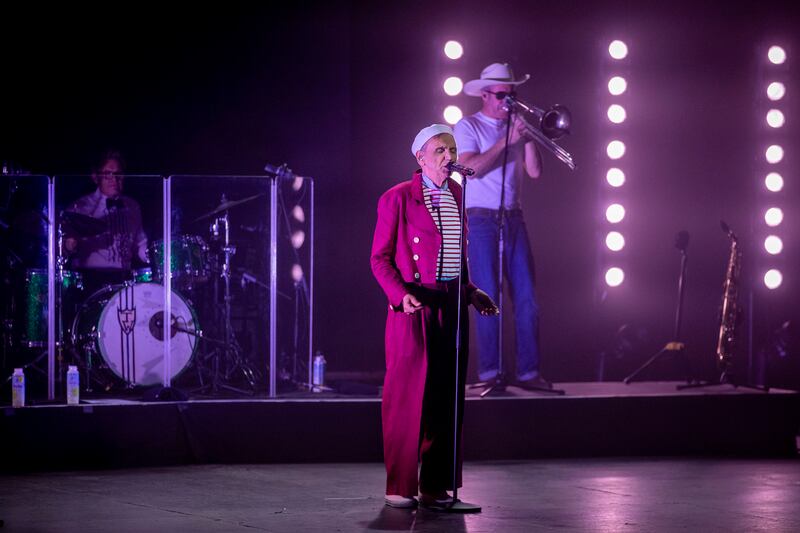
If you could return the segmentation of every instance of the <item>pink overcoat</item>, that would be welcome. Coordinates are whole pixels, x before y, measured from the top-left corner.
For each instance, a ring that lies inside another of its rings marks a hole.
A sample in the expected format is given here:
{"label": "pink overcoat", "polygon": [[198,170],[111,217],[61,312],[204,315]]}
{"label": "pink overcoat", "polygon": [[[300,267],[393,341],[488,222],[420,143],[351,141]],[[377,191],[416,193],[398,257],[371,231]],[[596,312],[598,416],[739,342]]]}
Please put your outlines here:
{"label": "pink overcoat", "polygon": [[[424,203],[421,173],[418,169],[411,179],[394,186],[381,196],[378,206],[378,215],[371,253],[372,272],[388,298],[388,312],[385,334],[385,349],[387,370],[384,385],[382,403],[384,454],[387,471],[387,494],[410,496],[417,495],[418,481],[417,469],[420,453],[420,428],[428,367],[428,358],[426,336],[430,337],[422,311],[409,316],[402,312],[402,298],[407,293],[415,294],[422,284],[435,284],[436,263],[442,238],[430,213]],[[466,249],[462,260],[465,303],[476,288],[469,282],[466,267]],[[451,178],[447,184],[461,210],[461,187]],[[466,356],[462,354],[460,365],[465,378]],[[466,308],[462,318],[466,324]],[[449,401],[438,397],[435,401]],[[429,392],[439,387],[429,387]]]}

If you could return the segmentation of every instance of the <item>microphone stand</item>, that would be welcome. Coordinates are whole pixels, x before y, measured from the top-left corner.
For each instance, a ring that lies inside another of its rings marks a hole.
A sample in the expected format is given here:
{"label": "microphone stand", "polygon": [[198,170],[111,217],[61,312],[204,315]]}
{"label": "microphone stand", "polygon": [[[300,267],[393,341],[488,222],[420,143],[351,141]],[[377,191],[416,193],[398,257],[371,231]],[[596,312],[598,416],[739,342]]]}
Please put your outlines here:
{"label": "microphone stand", "polygon": [[687,366],[687,381],[690,381],[689,377],[688,364],[685,358],[685,347],[684,343],[680,341],[680,333],[687,267],[687,253],[689,237],[689,233],[681,230],[676,237],[676,248],[680,249],[681,257],[681,261],[680,272],[678,280],[678,296],[672,340],[643,364],[622,380],[626,385],[631,383],[637,376],[656,361],[666,354],[674,354],[684,358],[684,362]]}
{"label": "microphone stand", "polygon": [[453,459],[452,482],[453,491],[452,501],[443,511],[453,513],[474,513],[481,512],[481,505],[458,501],[458,469],[460,453],[459,438],[459,400],[465,393],[460,381],[461,365],[460,359],[462,332],[461,328],[462,308],[462,296],[464,292],[462,286],[464,266],[464,230],[466,221],[465,208],[466,191],[468,176],[463,174],[461,197],[459,235],[459,272],[457,278],[457,285],[458,289],[457,303],[455,353],[455,374],[453,432]]}
{"label": "microphone stand", "polygon": [[[498,372],[495,379],[476,385],[478,387],[483,386],[484,390],[480,393],[480,398],[492,394],[505,392],[508,383],[505,375],[503,353],[503,315],[504,253],[504,236],[505,214],[504,199],[511,123],[513,108],[509,107],[506,123],[505,144],[503,154],[500,200],[497,217],[498,227],[497,259],[498,263],[497,280],[497,295],[496,304],[499,310],[498,323],[498,341],[497,345],[498,355]],[[462,194],[466,199],[465,188]]]}

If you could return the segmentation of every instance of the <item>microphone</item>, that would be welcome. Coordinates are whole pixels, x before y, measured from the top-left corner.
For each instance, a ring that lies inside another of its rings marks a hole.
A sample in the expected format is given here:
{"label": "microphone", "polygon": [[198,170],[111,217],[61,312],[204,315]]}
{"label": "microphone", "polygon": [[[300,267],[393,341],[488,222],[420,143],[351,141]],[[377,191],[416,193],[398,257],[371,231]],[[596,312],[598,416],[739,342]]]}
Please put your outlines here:
{"label": "microphone", "polygon": [[475,171],[471,168],[467,167],[451,161],[447,163],[446,168],[451,172],[457,172],[463,176],[470,176],[475,174]]}
{"label": "microphone", "polygon": [[277,177],[280,180],[287,180],[287,181],[295,179],[295,178],[306,179],[306,177],[297,175],[290,169],[286,163],[279,166],[277,166],[267,163],[264,167],[264,172],[271,176]]}
{"label": "microphone", "polygon": [[733,239],[736,240],[737,238],[735,234],[731,228],[730,228],[726,222],[721,220],[720,223],[721,227],[723,231],[728,237]]}
{"label": "microphone", "polygon": [[682,230],[676,235],[675,242],[675,247],[680,250],[684,251],[688,248],[689,240],[689,234],[687,230]]}

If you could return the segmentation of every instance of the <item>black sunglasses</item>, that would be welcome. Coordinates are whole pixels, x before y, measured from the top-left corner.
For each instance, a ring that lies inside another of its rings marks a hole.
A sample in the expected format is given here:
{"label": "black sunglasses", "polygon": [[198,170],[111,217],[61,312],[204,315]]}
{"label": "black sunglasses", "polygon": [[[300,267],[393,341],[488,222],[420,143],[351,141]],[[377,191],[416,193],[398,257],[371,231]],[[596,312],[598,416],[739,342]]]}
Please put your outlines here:
{"label": "black sunglasses", "polygon": [[502,100],[506,98],[506,96],[516,97],[517,93],[514,91],[507,92],[505,91],[494,92],[486,90],[487,93],[495,95],[496,99],[498,100]]}

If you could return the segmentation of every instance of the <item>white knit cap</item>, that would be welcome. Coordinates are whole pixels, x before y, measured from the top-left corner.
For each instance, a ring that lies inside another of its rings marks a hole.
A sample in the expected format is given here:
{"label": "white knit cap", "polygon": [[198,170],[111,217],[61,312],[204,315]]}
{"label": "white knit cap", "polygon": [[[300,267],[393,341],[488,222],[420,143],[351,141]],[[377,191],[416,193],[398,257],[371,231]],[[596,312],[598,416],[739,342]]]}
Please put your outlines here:
{"label": "white knit cap", "polygon": [[435,136],[446,133],[452,135],[454,135],[453,131],[451,127],[443,124],[433,124],[422,129],[416,136],[411,146],[412,155],[416,157],[417,152],[421,149],[428,140]]}

